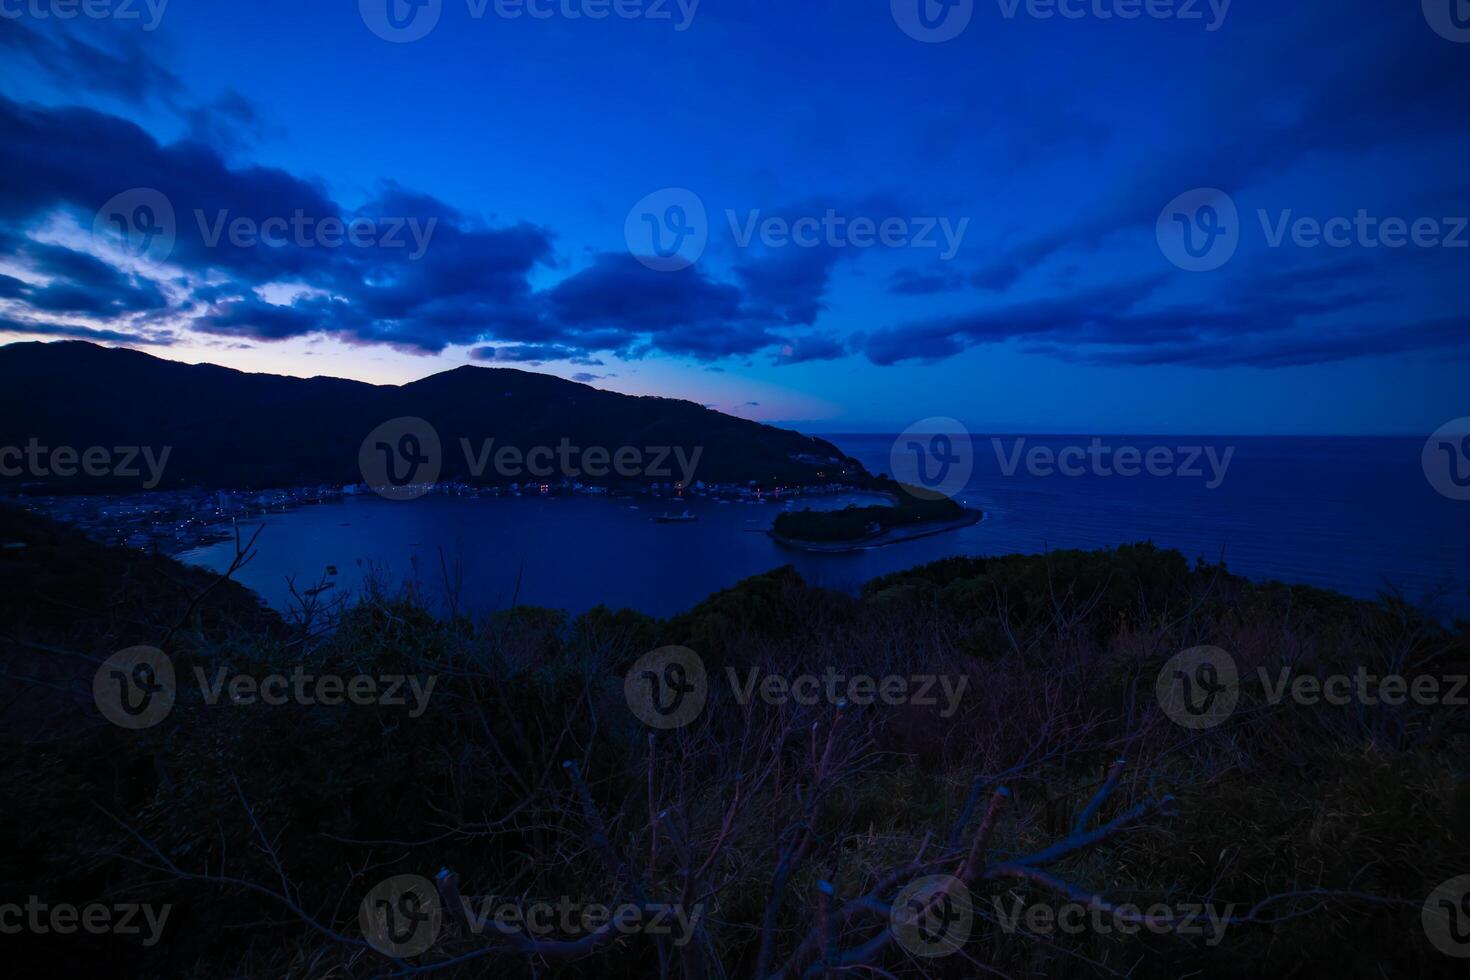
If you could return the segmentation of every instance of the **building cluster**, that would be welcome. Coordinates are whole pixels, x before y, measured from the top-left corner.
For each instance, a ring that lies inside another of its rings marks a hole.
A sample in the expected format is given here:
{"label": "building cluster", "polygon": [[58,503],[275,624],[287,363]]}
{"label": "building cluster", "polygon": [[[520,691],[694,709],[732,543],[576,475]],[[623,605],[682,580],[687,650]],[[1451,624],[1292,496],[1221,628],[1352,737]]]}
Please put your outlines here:
{"label": "building cluster", "polygon": [[[272,513],[374,493],[365,483],[336,487],[323,485],[269,490],[153,490],[124,495],[41,495],[10,498],[8,502],[39,511],[78,528],[102,543],[173,555],[234,537],[236,523],[256,520]],[[504,486],[483,486],[445,480],[428,489],[429,493],[474,497],[530,496],[648,496],[673,499],[705,498],[746,503],[783,502],[797,498],[851,492],[859,488],[838,483],[793,486],[755,481],[721,483],[696,481],[688,487],[678,482],[655,482],[638,489],[616,490],[563,478],[555,482],[512,483]]]}

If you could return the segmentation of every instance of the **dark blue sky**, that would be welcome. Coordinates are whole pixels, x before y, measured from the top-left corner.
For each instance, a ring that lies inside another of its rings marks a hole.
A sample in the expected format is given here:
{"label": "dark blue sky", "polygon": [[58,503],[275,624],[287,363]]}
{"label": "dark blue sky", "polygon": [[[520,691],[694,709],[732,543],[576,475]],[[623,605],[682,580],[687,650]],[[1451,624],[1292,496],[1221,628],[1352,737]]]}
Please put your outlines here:
{"label": "dark blue sky", "polygon": [[[807,421],[820,430],[898,429],[929,415],[957,416],[977,431],[1426,432],[1465,412],[1470,200],[1470,8],[1463,0],[1209,1],[815,0],[481,0],[204,3],[133,0],[121,16],[60,18],[59,0],[0,0],[0,340],[74,336],[249,369],[401,381],[467,362],[514,363],[629,392],[677,395],[754,418]],[[238,218],[258,229],[301,213],[314,231],[276,231],[272,246],[222,230]],[[372,242],[333,244],[320,221],[355,218]],[[684,251],[666,262],[651,252],[682,240]]]}

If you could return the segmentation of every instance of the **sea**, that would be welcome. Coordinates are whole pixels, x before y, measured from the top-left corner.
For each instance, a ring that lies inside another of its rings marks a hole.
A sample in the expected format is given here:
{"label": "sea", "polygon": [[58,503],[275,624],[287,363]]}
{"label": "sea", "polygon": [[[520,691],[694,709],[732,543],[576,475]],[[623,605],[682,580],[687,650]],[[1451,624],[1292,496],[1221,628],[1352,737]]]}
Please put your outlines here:
{"label": "sea", "polygon": [[[262,524],[254,558],[235,577],[277,609],[288,610],[302,591],[328,583],[328,596],[357,594],[370,578],[393,589],[407,583],[443,607],[481,615],[520,604],[562,609],[575,614],[601,604],[667,618],[752,575],[790,564],[811,583],[852,592],[870,578],[945,558],[1107,547],[1147,541],[1213,562],[1252,579],[1305,583],[1369,598],[1388,591],[1442,615],[1470,615],[1470,504],[1437,491],[1421,439],[1390,437],[1007,436],[974,437],[947,474],[955,499],[986,514],[981,524],[916,540],[842,554],[815,554],[784,549],[764,533],[781,509],[871,503],[871,498],[766,496],[761,502],[724,502],[702,497],[468,496],[434,493],[408,502],[369,494],[241,520],[247,534]],[[823,435],[874,473],[904,473],[913,440],[890,434]],[[196,548],[180,556],[191,563],[222,572],[234,556],[233,541]],[[657,516],[687,512],[697,521],[659,524]]]}

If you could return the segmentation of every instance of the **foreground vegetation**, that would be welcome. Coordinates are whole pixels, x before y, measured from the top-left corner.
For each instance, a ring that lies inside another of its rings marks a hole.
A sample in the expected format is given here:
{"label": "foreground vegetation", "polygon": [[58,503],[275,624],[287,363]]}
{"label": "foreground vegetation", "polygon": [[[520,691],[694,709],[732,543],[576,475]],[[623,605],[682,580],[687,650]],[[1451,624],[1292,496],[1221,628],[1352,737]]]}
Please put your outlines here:
{"label": "foreground vegetation", "polygon": [[[1146,977],[1270,975],[1449,976],[1459,965],[1426,941],[1419,908],[1440,881],[1470,871],[1470,729],[1463,707],[1271,703],[1253,671],[1461,675],[1470,667],[1470,624],[1440,625],[1390,597],[1371,604],[1308,588],[1253,584],[1149,545],[1041,556],[951,560],[872,581],[858,597],[812,588],[788,568],[750,579],[667,621],[602,608],[577,617],[524,607],[472,619],[450,589],[417,585],[326,608],[305,587],[295,616],[274,617],[243,590],[166,561],[95,548],[67,529],[5,510],[0,539],[27,547],[0,552],[5,658],[3,797],[10,829],[0,868],[10,896],[171,905],[163,942],[81,934],[0,936],[17,974],[215,977],[366,977],[430,971],[446,976],[732,977],[781,975]],[[449,914],[432,948],[397,960],[365,943],[358,907],[381,880],[406,873],[436,880],[444,891],[525,901],[680,903],[705,910],[688,945],[661,938],[501,935]],[[90,689],[98,661],[136,643],[165,649],[181,679],[227,665],[231,673],[410,674],[438,679],[422,714],[397,706],[209,703],[183,679],[173,712],[157,726],[132,732],[100,720]],[[966,681],[955,711],[920,704],[740,703],[724,673],[940,675]],[[1236,906],[1222,938],[1155,930],[1031,931],[1006,927],[1011,908],[1066,900],[1080,902]],[[887,930],[887,904],[916,875],[962,877],[974,897],[975,921],[966,944],[950,956],[919,960]],[[1229,650],[1244,677],[1238,707],[1218,728],[1191,731],[1164,716],[1154,682],[1171,656],[1204,643]],[[711,677],[705,709],[685,728],[652,730],[630,711],[622,678],[644,653],[672,643],[696,650]]]}

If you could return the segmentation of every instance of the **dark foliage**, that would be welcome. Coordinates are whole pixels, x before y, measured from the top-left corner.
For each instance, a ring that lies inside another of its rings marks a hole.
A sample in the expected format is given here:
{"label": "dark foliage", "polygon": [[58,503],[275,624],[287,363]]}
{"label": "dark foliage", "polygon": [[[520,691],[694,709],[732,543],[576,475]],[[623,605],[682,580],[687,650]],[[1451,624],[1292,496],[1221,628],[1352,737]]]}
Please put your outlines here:
{"label": "dark foliage", "polygon": [[[1001,930],[994,910],[1045,898],[1033,882],[979,876],[972,887],[982,913],[963,956],[916,962],[896,948],[877,953],[871,965],[897,976],[976,976],[976,962],[1010,976],[1446,975],[1454,964],[1425,942],[1418,907],[1435,883],[1470,868],[1470,741],[1462,708],[1271,705],[1251,682],[1231,723],[1205,736],[1161,719],[1152,686],[1161,665],[1182,648],[1209,641],[1230,649],[1245,670],[1286,662],[1313,674],[1345,669],[1467,671],[1470,639],[1390,599],[1366,603],[1316,591],[1252,583],[1146,544],[1109,551],[947,561],[873,581],[859,598],[808,587],[790,568],[755,577],[666,622],[602,608],[575,618],[542,609],[511,609],[478,622],[433,617],[411,596],[372,590],[323,630],[273,617],[228,583],[216,586],[168,561],[98,548],[38,518],[6,513],[3,538],[28,545],[1,558],[7,724],[0,787],[10,829],[0,869],[11,893],[71,902],[138,901],[173,906],[163,942],[150,948],[122,936],[6,937],[12,967],[25,975],[373,977],[442,964],[491,942],[450,930],[437,948],[407,964],[362,946],[356,909],[371,886],[390,875],[454,869],[466,894],[613,901],[635,887],[676,898],[691,879],[686,848],[710,885],[699,943],[665,961],[671,976],[751,974],[776,867],[810,819],[811,847],[776,904],[772,964],[799,957],[824,878],[845,903],[912,858],[929,832],[933,849],[975,790],[1011,789],[989,848],[997,862],[1032,852],[1067,831],[1118,755],[1131,764],[1095,819],[1107,822],[1167,790],[1174,809],[1058,864],[1056,872],[1121,901],[1252,902],[1306,889],[1334,897],[1277,901],[1273,916],[1232,928],[1218,945],[1176,935],[1029,935]],[[725,673],[833,670],[882,676],[927,671],[969,679],[961,709],[948,716],[921,705],[859,708],[840,729],[829,706],[740,704]],[[437,684],[421,715],[397,707],[207,703],[187,678],[226,666],[233,672],[435,676]],[[174,713],[156,728],[128,732],[100,721],[75,669],[37,676],[34,670],[137,641],[165,646],[183,679]],[[646,650],[675,642],[699,651],[711,676],[709,705],[694,726],[651,736],[623,701],[622,673]],[[657,976],[663,947],[635,935],[571,962],[512,953],[472,959],[446,976]],[[61,698],[74,680],[70,730],[60,733],[20,725],[34,699]],[[626,869],[610,871],[564,762],[572,759]],[[821,738],[835,745],[830,779],[804,775]],[[850,943],[874,923],[854,920]]]}

